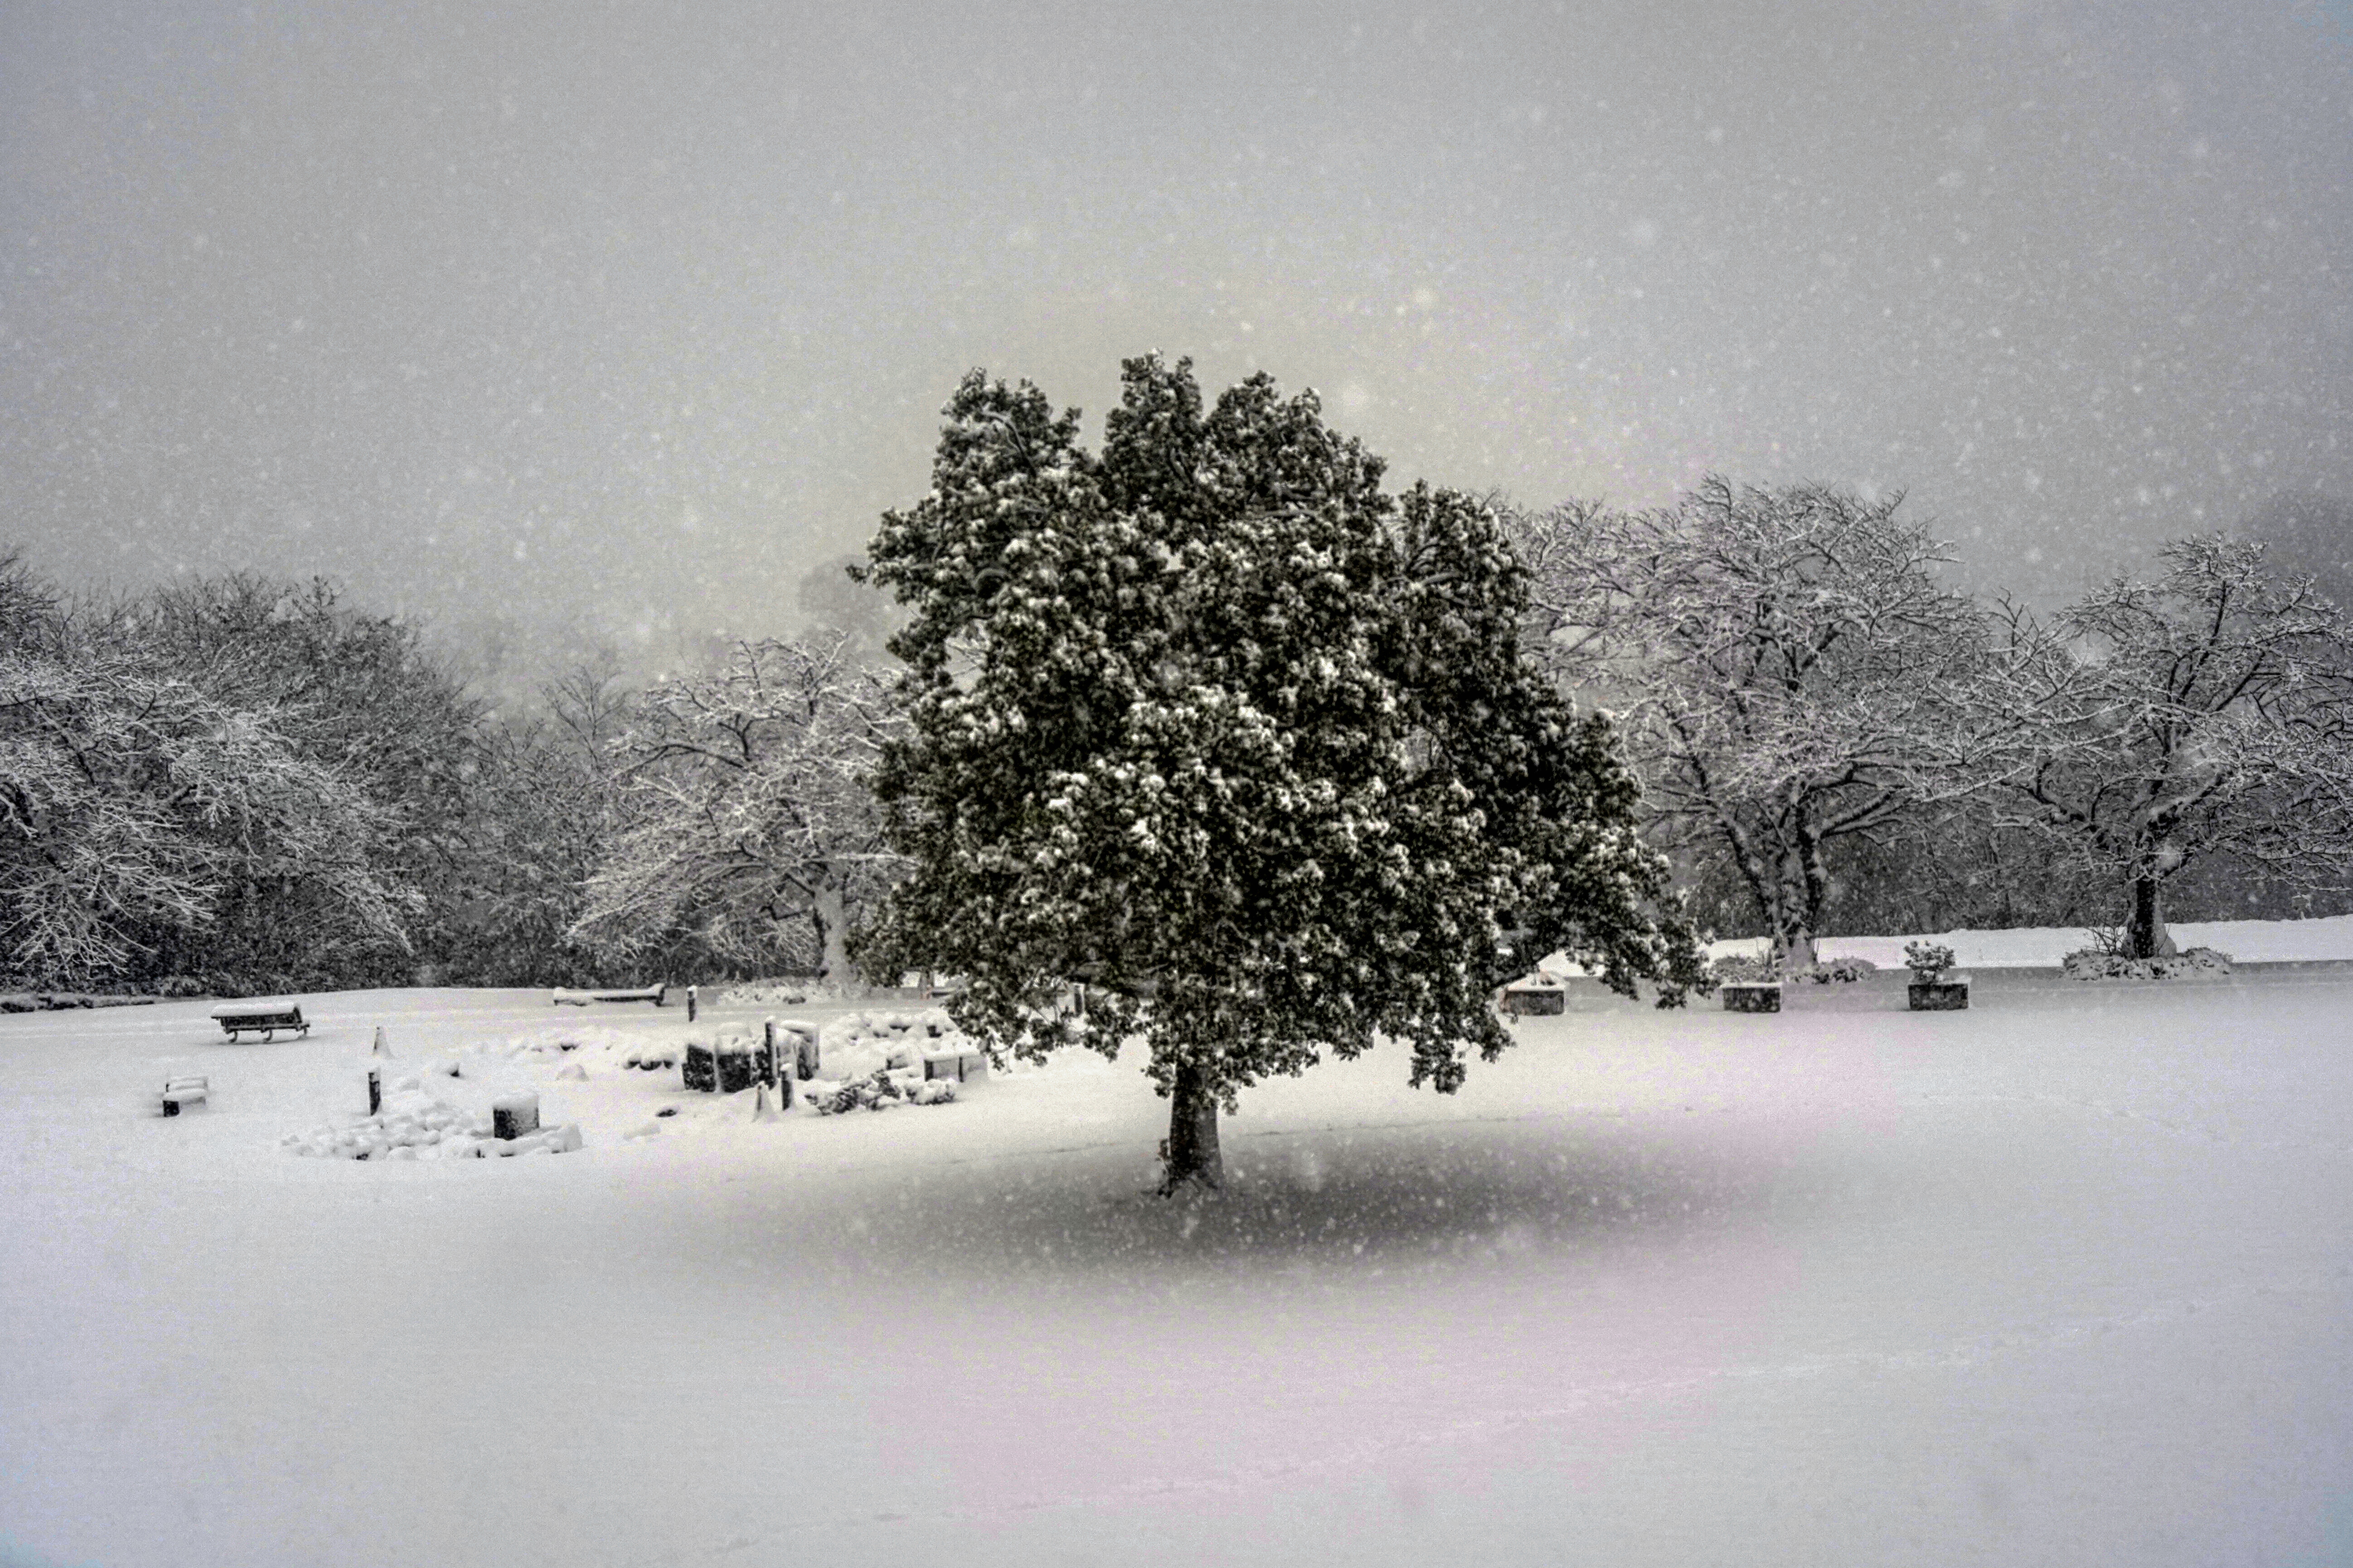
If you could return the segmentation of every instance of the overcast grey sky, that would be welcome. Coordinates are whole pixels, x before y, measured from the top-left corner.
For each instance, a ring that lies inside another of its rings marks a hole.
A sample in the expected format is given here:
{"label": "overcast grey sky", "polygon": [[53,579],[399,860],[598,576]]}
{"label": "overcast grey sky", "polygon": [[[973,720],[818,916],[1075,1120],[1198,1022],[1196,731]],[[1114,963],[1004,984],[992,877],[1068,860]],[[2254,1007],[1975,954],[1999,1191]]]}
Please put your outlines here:
{"label": "overcast grey sky", "polygon": [[1899,488],[1994,581],[2045,592],[2165,536],[2233,523],[2278,491],[2353,492],[2353,15],[2348,0],[2214,5],[153,5],[0,6],[0,536],[69,583],[240,566],[343,577],[362,603],[539,626],[596,615],[625,633],[787,628],[799,577],[923,490],[939,405],[968,366],[1030,378],[1099,418],[1124,353],[1192,354],[1213,388],[1257,368],[1324,393],[1331,416],[1413,477],[1548,503],[1574,494],[1661,501],[1702,471]]}

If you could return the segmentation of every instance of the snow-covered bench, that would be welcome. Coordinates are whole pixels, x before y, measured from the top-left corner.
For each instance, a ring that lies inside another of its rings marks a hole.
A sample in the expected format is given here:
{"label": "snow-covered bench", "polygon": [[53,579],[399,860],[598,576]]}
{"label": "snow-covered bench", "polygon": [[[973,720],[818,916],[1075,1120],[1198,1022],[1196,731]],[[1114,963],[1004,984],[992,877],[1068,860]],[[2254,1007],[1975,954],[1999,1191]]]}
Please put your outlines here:
{"label": "snow-covered bench", "polygon": [[160,1096],[161,1114],[166,1117],[177,1117],[187,1106],[206,1104],[208,1093],[208,1079],[200,1074],[168,1078]]}
{"label": "snow-covered bench", "polygon": [[244,1032],[259,1032],[266,1041],[274,1037],[275,1031],[287,1030],[306,1037],[310,1026],[297,1004],[282,1000],[248,1001],[223,1004],[211,1009],[210,1016],[220,1024],[233,1042]]}
{"label": "snow-covered bench", "polygon": [[667,984],[634,989],[590,990],[558,988],[554,989],[552,1005],[586,1005],[596,1003],[649,1002],[658,1007],[663,1005]]}

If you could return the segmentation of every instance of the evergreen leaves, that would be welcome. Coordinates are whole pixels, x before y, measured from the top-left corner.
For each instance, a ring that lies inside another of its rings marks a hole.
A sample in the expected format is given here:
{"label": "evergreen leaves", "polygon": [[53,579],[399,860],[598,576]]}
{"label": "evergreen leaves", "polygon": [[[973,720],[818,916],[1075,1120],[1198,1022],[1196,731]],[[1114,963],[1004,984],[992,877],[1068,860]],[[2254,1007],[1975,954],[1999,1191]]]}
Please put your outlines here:
{"label": "evergreen leaves", "polygon": [[[1071,1042],[1111,1053],[1140,1028],[1163,1086],[1188,1066],[1222,1099],[1261,1077],[1361,1053],[1382,1033],[1412,1042],[1415,1079],[1451,1089],[1473,1049],[1491,1058],[1508,1042],[1490,1003],[1494,989],[1564,943],[1594,959],[1623,991],[1650,977],[1673,1000],[1699,973],[1694,942],[1678,919],[1659,915],[1665,868],[1631,831],[1632,787],[1599,721],[1577,723],[1518,654],[1524,580],[1489,509],[1460,494],[1418,487],[1398,501],[1381,491],[1381,461],[1325,426],[1313,394],[1286,397],[1258,375],[1204,407],[1188,363],[1132,359],[1099,458],[1081,446],[1075,411],[1056,416],[1037,388],[967,376],[948,405],[929,495],[885,519],[870,550],[872,580],[895,590],[913,617],[898,639],[909,731],[886,747],[876,780],[891,839],[913,865],[866,946],[871,969],[944,968],[969,975],[959,1021],[1000,1047],[1032,1055]],[[1073,982],[1094,993],[1083,1014],[1061,1005]]]}

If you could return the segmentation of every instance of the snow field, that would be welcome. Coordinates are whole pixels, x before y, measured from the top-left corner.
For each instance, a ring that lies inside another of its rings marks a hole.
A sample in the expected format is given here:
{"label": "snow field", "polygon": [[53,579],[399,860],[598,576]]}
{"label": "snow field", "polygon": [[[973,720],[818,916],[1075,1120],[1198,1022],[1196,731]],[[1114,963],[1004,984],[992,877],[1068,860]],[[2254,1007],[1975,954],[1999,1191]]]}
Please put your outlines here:
{"label": "snow field", "polygon": [[[746,1097],[691,1096],[619,1057],[672,1023],[635,1016],[566,1052],[506,1049],[547,1037],[544,994],[393,992],[306,999],[310,1041],[215,1045],[189,1005],[0,1019],[0,1544],[59,1563],[977,1563],[1063,1562],[2207,1563],[2345,1561],[2353,1540],[2341,1479],[2353,1467],[2353,973],[2322,970],[2135,987],[1982,975],[1969,1013],[1905,1014],[1899,986],[1805,987],[1778,1016],[1657,1012],[1578,991],[1567,1016],[1521,1020],[1518,1047],[1451,1099],[1408,1091],[1394,1051],[1253,1089],[1224,1129],[1230,1193],[1195,1206],[1145,1196],[1166,1112],[1134,1064],[1078,1056],[997,1075],[936,1115],[751,1121]],[[284,1158],[282,1134],[363,1110],[367,1038],[380,1021],[420,1091],[466,1110],[526,1089],[586,1144],[562,1160],[351,1163]],[[167,1071],[207,1071],[211,1106],[167,1122],[143,1106]],[[659,1139],[617,1136],[667,1106]]]}

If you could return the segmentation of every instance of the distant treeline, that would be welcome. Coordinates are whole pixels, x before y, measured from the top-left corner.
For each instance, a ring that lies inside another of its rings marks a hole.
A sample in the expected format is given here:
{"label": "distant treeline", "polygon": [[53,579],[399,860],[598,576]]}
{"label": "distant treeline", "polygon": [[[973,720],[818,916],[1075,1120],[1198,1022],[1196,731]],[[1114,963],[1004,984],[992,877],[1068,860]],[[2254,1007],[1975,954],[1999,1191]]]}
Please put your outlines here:
{"label": "distant treeline", "polygon": [[[0,554],[0,990],[72,989],[231,994],[394,985],[532,985],[847,971],[847,938],[900,871],[864,784],[877,748],[897,725],[880,649],[849,635],[738,644],[723,668],[630,689],[614,658],[550,673],[538,718],[494,714],[413,622],[346,605],[331,584],[232,573],[98,600],[70,596]],[[2117,879],[1986,792],[1910,788],[1859,832],[1821,835],[1793,881],[1817,879],[1823,900],[1804,930],[1858,934],[2021,925],[2117,926],[2126,919]],[[1595,578],[1604,514],[1569,509],[1516,519],[1539,595],[1530,636],[1553,650],[1631,601]],[[2295,916],[2353,908],[2272,862],[2221,847],[2166,877],[2164,915],[2174,920]],[[1774,931],[1757,874],[1683,801],[1678,825],[1663,795],[1651,805],[1699,925],[1727,936]],[[1724,490],[1725,526],[1778,514],[1785,534],[1819,531],[1822,500]],[[1699,499],[1645,524],[1661,538],[1700,528]],[[1641,758],[1646,784],[1672,788],[1674,757]]]}

